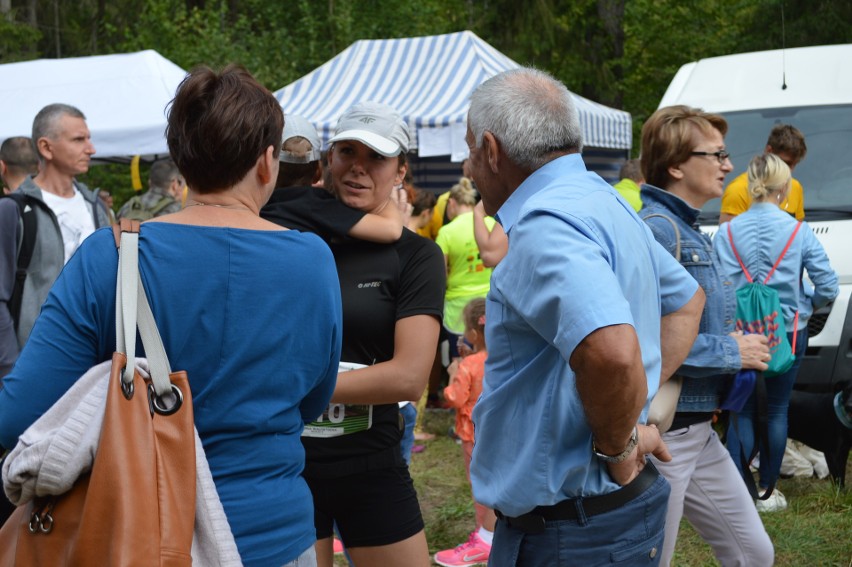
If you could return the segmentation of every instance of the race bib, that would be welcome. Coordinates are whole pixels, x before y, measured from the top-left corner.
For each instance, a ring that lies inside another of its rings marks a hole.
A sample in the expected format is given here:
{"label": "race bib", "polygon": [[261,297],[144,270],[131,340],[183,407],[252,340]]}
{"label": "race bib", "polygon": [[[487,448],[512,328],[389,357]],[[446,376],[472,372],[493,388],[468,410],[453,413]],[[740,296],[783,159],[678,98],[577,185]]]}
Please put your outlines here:
{"label": "race bib", "polygon": [[[372,424],[373,405],[361,404],[347,404],[331,403],[315,421],[305,425],[302,437],[329,438],[352,434],[370,429]],[[339,373],[365,367],[363,364],[341,362],[339,364]]]}

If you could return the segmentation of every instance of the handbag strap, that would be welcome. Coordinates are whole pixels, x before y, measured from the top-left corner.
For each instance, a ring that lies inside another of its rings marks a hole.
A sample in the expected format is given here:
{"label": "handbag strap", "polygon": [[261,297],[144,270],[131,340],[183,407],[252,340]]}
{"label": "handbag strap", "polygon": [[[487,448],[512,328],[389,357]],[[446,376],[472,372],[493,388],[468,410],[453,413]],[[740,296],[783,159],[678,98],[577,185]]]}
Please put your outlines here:
{"label": "handbag strap", "polygon": [[666,220],[670,223],[674,230],[675,238],[676,242],[675,257],[680,264],[681,260],[681,234],[679,228],[674,220],[668,216],[658,213],[653,213],[643,217],[643,220],[648,221],[646,220],[650,218],[657,217],[662,218]]}
{"label": "handbag strap", "polygon": [[116,351],[126,354],[126,365],[122,375],[122,381],[127,384],[133,381],[135,366],[136,329],[138,329],[146,355],[154,388],[158,396],[165,396],[171,392],[171,384],[169,378],[171,367],[146,294],[139,270],[138,259],[138,242],[140,222],[122,218],[120,224],[113,227],[114,234],[119,251],[119,265],[117,277],[116,312]]}

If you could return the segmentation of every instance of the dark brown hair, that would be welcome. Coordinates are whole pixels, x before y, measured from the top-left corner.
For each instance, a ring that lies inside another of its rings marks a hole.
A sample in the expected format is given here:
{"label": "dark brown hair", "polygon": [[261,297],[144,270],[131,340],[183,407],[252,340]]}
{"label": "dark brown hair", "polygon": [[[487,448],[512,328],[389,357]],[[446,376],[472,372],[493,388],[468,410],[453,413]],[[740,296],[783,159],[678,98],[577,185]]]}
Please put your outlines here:
{"label": "dark brown hair", "polygon": [[795,161],[794,166],[805,157],[807,150],[804,135],[796,127],[786,124],[777,124],[771,131],[766,144],[772,148],[773,153],[788,153]]}
{"label": "dark brown hair", "polygon": [[705,112],[700,109],[679,105],[659,109],[649,117],[642,128],[641,141],[641,155],[640,160],[642,173],[647,183],[666,190],[671,180],[667,168],[682,164],[689,159],[693,150],[693,136],[696,131],[709,136],[714,128],[724,136],[727,131],[727,123],[722,116]]}
{"label": "dark brown hair", "polygon": [[425,210],[433,209],[437,200],[436,195],[431,191],[415,189],[414,196],[410,201],[413,207],[412,216],[417,216]]}
{"label": "dark brown hair", "polygon": [[242,180],[269,146],[275,148],[276,159],[283,128],[283,112],[276,100],[247,70],[238,65],[230,65],[218,73],[205,66],[194,68],[179,86],[175,97],[170,104],[166,137],[171,155],[190,187],[199,193],[212,193],[232,187]]}

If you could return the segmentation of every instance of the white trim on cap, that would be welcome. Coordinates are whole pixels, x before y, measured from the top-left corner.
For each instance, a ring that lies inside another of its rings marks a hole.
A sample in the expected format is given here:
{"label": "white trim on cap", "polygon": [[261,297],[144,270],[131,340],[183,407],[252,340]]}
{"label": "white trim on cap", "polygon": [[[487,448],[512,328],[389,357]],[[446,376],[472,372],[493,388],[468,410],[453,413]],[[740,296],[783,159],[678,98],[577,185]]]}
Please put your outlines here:
{"label": "white trim on cap", "polygon": [[373,132],[364,130],[347,130],[337,134],[330,139],[328,143],[333,143],[338,141],[353,140],[361,142],[380,154],[386,157],[394,157],[400,154],[402,150],[400,144]]}

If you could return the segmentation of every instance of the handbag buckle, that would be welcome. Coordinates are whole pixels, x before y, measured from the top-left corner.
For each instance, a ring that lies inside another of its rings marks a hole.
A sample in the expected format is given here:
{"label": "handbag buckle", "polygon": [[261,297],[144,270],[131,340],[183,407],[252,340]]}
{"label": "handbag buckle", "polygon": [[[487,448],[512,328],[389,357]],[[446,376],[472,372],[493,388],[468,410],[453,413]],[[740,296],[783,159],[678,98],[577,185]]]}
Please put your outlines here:
{"label": "handbag buckle", "polygon": [[164,416],[172,415],[179,410],[183,403],[183,395],[181,390],[174,384],[170,384],[171,388],[171,392],[173,399],[170,406],[163,403],[168,403],[167,396],[161,396],[157,395],[153,383],[148,383],[148,389],[149,407],[152,417],[155,412]]}
{"label": "handbag buckle", "polygon": [[28,530],[32,534],[42,533],[46,534],[51,533],[54,522],[52,512],[54,505],[53,501],[50,501],[46,507],[36,509],[32,512],[28,526]]}

